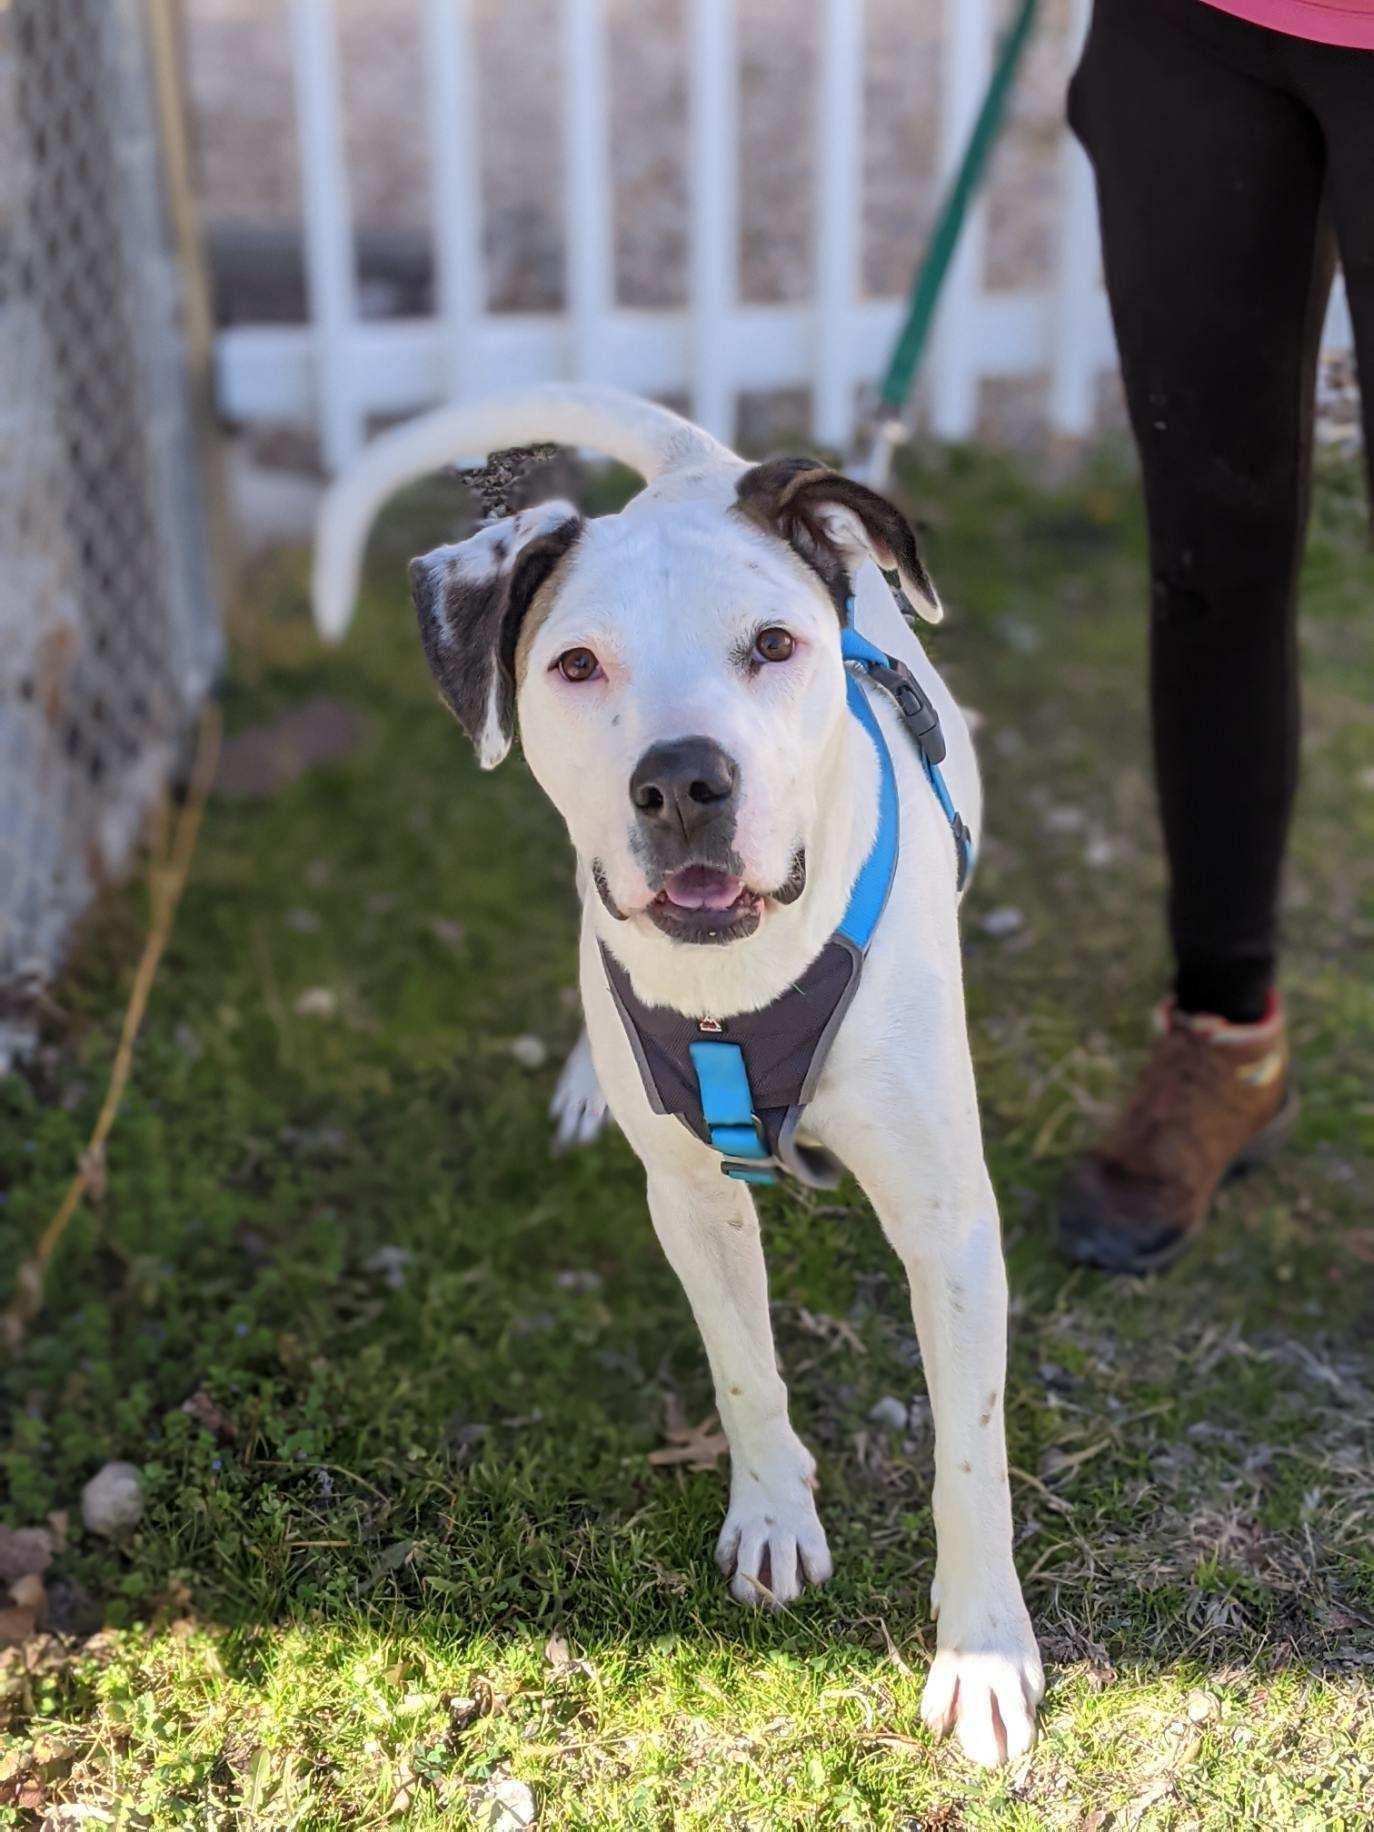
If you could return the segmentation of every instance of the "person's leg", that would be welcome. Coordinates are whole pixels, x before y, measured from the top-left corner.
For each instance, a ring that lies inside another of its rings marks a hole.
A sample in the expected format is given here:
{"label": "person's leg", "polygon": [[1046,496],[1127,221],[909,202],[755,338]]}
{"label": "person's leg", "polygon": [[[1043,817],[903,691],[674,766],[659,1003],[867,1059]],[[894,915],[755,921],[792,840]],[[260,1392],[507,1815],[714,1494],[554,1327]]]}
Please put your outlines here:
{"label": "person's leg", "polygon": [[1329,198],[1352,320],[1362,403],[1367,471],[1370,480],[1371,516],[1374,520],[1374,52],[1345,51],[1334,46],[1304,45],[1294,61],[1300,94],[1320,123],[1327,149]]}
{"label": "person's leg", "polygon": [[1304,530],[1314,362],[1331,266],[1320,216],[1325,157],[1320,128],[1286,81],[1285,39],[1187,0],[1099,0],[1087,49],[1071,90],[1070,117],[1092,157],[1098,190],[1105,270],[1131,419],[1140,452],[1150,530],[1152,719],[1160,805],[1170,872],[1169,916],[1180,1006],[1244,1023],[1263,1016],[1272,987],[1279,878],[1296,772],[1298,721],[1293,595]]}
{"label": "person's leg", "polygon": [[1320,126],[1292,85],[1292,42],[1190,0],[1097,0],[1093,29],[1070,95],[1070,116],[1095,165],[1107,283],[1144,482],[1151,550],[1151,705],[1160,805],[1170,873],[1169,921],[1176,958],[1175,1001],[1163,1011],[1162,1033],[1115,1127],[1073,1170],[1059,1203],[1059,1244],[1068,1257],[1116,1271],[1142,1271],[1168,1262],[1201,1225],[1222,1175],[1280,1138],[1291,1114],[1283,1014],[1272,1001],[1277,895],[1296,770],[1298,727],[1294,592],[1304,533],[1315,358],[1331,269],[1322,205],[1326,153]]}

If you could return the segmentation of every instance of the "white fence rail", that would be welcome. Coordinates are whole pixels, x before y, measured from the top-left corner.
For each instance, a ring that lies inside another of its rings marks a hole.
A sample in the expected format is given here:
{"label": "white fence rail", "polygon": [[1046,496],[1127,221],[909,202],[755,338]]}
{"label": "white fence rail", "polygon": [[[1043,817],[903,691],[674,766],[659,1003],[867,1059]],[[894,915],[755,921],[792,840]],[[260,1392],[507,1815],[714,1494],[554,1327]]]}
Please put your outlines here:
{"label": "white fence rail", "polygon": [[[739,392],[809,387],[814,435],[842,448],[853,435],[858,386],[879,376],[904,309],[903,299],[859,296],[863,146],[863,0],[822,0],[813,107],[797,106],[818,134],[813,285],[806,304],[754,305],[738,300],[738,76],[734,0],[688,0],[690,240],[687,302],[681,310],[628,310],[615,299],[605,0],[561,0],[566,250],[565,309],[560,314],[488,311],[483,270],[473,27],[469,0],[423,0],[426,116],[431,158],[435,312],[430,318],[360,319],[334,0],[289,0],[299,141],[309,323],[231,327],[218,340],[220,400],[228,417],[314,426],[326,470],[337,471],[358,452],[371,416],[395,418],[445,399],[473,399],[523,383],[566,377],[608,381],[652,395],[685,395],[694,417],[720,436],[731,436]],[[975,430],[979,384],[987,377],[1047,376],[1051,426],[1067,436],[1089,431],[1099,376],[1116,360],[1099,275],[1095,208],[1086,160],[1066,132],[1059,161],[1056,274],[1048,289],[988,292],[983,285],[986,201],[975,202],[947,281],[924,377],[930,421],[938,435],[960,439]],[[945,0],[940,176],[955,166],[986,83],[1001,7],[993,0]],[[1082,35],[1088,0],[1072,0],[1064,76]]]}

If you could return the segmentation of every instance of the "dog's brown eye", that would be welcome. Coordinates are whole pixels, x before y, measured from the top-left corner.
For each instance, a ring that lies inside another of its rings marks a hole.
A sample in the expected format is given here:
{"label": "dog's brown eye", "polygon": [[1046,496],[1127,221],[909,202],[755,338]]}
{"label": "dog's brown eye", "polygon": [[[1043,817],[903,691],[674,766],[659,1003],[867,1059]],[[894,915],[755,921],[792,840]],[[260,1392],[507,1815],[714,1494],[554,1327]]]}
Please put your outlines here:
{"label": "dog's brown eye", "polygon": [[557,667],[565,679],[573,683],[583,682],[592,678],[599,670],[599,664],[594,653],[587,648],[573,648],[558,657]]}
{"label": "dog's brown eye", "polygon": [[755,639],[755,652],[763,662],[778,663],[788,660],[794,652],[795,642],[791,634],[781,627],[774,626],[763,629]]}

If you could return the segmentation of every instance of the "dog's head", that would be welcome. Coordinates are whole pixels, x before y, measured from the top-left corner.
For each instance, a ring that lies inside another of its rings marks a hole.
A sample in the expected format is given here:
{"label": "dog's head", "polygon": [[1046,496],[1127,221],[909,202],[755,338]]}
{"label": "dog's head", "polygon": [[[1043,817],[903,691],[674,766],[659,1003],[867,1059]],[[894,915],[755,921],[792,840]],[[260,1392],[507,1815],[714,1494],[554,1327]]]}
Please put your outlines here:
{"label": "dog's head", "polygon": [[805,890],[807,854],[846,702],[839,638],[852,575],[870,557],[933,619],[941,613],[906,518],[883,497],[809,459],[780,459],[729,474],[721,487],[688,497],[644,492],[619,515],[585,521],[563,501],[530,508],[411,563],[411,582],[425,651],[445,699],[490,769],[507,754],[519,721],[524,752],[537,779],[565,818],[574,844],[611,915],[684,943],[730,943],[753,934],[773,909],[795,902]]}

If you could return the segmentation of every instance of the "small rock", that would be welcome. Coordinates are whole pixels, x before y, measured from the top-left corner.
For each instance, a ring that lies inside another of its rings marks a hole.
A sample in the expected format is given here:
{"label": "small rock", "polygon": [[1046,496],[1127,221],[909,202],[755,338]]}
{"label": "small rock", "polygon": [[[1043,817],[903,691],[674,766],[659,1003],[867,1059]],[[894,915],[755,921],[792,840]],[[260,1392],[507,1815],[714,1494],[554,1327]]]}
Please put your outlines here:
{"label": "small rock", "polygon": [[106,1538],[115,1538],[131,1530],[139,1521],[143,1508],[142,1478],[138,1469],[127,1461],[110,1461],[84,1487],[81,1498],[82,1518],[87,1529]]}
{"label": "small rock", "polygon": [[531,1034],[524,1034],[515,1038],[510,1045],[510,1054],[521,1067],[530,1070],[537,1070],[543,1067],[548,1057],[548,1048],[541,1039]]}
{"label": "small rock", "polygon": [[592,1292],[600,1290],[603,1285],[603,1278],[593,1269],[571,1268],[558,1271],[555,1276],[554,1283],[560,1289],[571,1292]]}
{"label": "small rock", "polygon": [[525,1783],[510,1777],[492,1780],[474,1803],[474,1822],[486,1832],[519,1832],[536,1824],[537,1810],[532,1792]]}
{"label": "small rock", "polygon": [[314,934],[319,932],[321,925],[319,916],[312,910],[301,906],[288,911],[285,918],[286,926],[294,932],[305,934]]}
{"label": "small rock", "polygon": [[25,1576],[42,1573],[50,1564],[54,1551],[53,1535],[45,1528],[31,1528],[11,1529],[0,1526],[0,1584],[8,1585]]}
{"label": "small rock", "polygon": [[1069,804],[1061,804],[1052,805],[1047,811],[1044,818],[1044,824],[1050,831],[1069,833],[1081,831],[1086,824],[1087,817],[1083,809]]}
{"label": "small rock", "polygon": [[193,1064],[199,1060],[203,1052],[203,1047],[199,1038],[192,1026],[183,1021],[175,1027],[174,1038],[176,1045],[188,1062]]}
{"label": "small rock", "polygon": [[1022,655],[1029,655],[1036,652],[1041,646],[1041,635],[1037,628],[1024,620],[1010,616],[1004,616],[998,623],[998,633],[1006,644],[1015,652]]}
{"label": "small rock", "polygon": [[404,1287],[408,1271],[415,1257],[410,1249],[397,1245],[384,1245],[376,1250],[364,1263],[364,1270],[379,1276],[390,1290],[399,1290]]}
{"label": "small rock", "polygon": [[891,1395],[886,1395],[878,1400],[871,1409],[868,1415],[870,1421],[893,1431],[905,1431],[908,1423],[908,1408],[900,1399]]}
{"label": "small rock", "polygon": [[432,917],[429,924],[430,931],[435,938],[447,947],[456,950],[462,946],[465,939],[465,930],[460,923],[442,917]]}
{"label": "small rock", "polygon": [[103,1607],[75,1580],[56,1579],[47,1589],[46,1625],[52,1632],[83,1639],[93,1634],[101,1627],[104,1617]]}
{"label": "small rock", "polygon": [[1196,1689],[1189,1692],[1185,1704],[1186,1713],[1190,1723],[1199,1724],[1217,1718],[1220,1714],[1220,1705],[1216,1696],[1202,1689]]}
{"label": "small rock", "polygon": [[1015,906],[1001,906],[986,913],[980,920],[979,925],[985,934],[997,938],[1009,936],[1022,928],[1025,920],[1023,913]]}
{"label": "small rock", "polygon": [[334,991],[325,987],[313,987],[304,990],[295,1001],[294,1009],[296,1016],[332,1019],[338,1014],[338,998]]}

